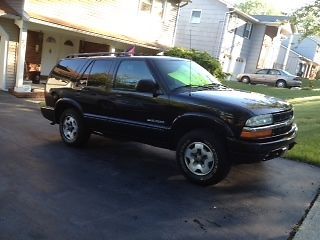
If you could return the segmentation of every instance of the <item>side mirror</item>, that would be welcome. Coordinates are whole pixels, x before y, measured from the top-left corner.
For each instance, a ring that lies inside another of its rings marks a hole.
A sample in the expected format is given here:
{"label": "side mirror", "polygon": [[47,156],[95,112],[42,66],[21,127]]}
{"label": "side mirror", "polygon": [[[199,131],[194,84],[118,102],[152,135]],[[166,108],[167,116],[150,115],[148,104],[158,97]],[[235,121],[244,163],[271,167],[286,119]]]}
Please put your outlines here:
{"label": "side mirror", "polygon": [[141,92],[151,93],[155,95],[156,95],[158,88],[158,86],[153,80],[149,79],[141,79],[143,80],[139,80],[136,86],[136,91]]}

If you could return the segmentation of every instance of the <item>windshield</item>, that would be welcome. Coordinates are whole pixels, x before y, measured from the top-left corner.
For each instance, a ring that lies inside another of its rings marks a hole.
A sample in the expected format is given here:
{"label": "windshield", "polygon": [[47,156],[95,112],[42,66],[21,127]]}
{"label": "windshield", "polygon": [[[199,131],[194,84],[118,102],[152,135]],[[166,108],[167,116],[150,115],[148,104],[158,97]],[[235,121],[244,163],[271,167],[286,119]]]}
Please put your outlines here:
{"label": "windshield", "polygon": [[183,87],[204,87],[210,85],[216,85],[221,83],[206,70],[202,67],[193,61],[181,59],[162,59],[157,61],[157,65],[163,75],[171,91],[172,90]]}

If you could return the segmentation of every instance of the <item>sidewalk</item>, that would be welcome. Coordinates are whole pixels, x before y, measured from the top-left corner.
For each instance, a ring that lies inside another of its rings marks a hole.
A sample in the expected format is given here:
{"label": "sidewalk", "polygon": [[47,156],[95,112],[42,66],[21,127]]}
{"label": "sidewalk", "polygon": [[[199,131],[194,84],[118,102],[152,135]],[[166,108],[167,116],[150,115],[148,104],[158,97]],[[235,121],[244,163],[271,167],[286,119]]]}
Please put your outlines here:
{"label": "sidewalk", "polygon": [[294,237],[293,240],[316,240],[320,239],[320,194],[317,199],[304,220],[298,231]]}

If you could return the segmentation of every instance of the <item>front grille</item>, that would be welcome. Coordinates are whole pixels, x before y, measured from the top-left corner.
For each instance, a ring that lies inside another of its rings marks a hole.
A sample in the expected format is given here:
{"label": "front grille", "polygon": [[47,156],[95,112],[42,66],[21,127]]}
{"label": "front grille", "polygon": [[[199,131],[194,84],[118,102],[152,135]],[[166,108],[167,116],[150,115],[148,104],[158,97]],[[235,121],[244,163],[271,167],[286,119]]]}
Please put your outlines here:
{"label": "front grille", "polygon": [[273,136],[275,136],[285,134],[291,130],[292,126],[292,124],[289,126],[288,126],[277,128],[272,130]]}
{"label": "front grille", "polygon": [[278,113],[274,113],[273,116],[274,123],[278,123],[287,121],[293,118],[293,110],[291,110],[287,111]]}

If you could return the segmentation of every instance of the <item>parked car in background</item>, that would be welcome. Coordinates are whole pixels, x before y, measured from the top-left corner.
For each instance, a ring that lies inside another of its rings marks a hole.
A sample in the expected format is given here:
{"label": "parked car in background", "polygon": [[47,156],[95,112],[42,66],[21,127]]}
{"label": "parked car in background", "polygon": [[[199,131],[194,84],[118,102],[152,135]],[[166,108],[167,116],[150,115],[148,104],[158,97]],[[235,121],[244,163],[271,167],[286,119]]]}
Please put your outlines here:
{"label": "parked car in background", "polygon": [[275,86],[280,88],[291,87],[301,87],[302,82],[300,77],[289,73],[289,72],[283,70],[275,69],[261,69],[252,74],[247,73],[239,74],[236,79],[240,82],[246,83],[261,84],[265,84]]}

